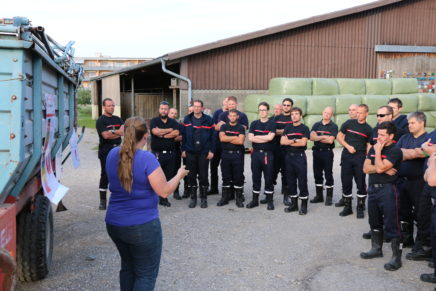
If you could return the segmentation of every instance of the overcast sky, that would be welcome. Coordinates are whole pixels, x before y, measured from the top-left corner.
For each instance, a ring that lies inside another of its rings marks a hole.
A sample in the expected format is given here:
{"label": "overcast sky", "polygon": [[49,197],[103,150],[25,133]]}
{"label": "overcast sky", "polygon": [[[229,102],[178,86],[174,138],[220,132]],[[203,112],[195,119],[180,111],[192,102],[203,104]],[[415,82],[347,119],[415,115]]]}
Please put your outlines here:
{"label": "overcast sky", "polygon": [[70,39],[75,41],[76,56],[94,56],[98,51],[110,57],[157,57],[167,53],[274,26],[371,2],[375,0],[308,0],[304,1],[290,0],[163,0],[154,1],[134,0],[103,1],[99,0],[22,0],[20,1],[2,1],[0,18],[9,18],[15,16],[25,16],[31,20],[33,26],[44,26],[49,35],[61,44],[66,44]]}

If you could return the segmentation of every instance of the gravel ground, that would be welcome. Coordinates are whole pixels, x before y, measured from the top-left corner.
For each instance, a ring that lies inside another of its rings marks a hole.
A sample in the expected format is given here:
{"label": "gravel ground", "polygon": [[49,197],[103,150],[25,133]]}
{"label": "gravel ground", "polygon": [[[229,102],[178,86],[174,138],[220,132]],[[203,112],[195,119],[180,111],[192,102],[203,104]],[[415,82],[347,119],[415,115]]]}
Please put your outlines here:
{"label": "gravel ground", "polygon": [[[265,205],[252,209],[238,209],[233,203],[223,207],[217,207],[218,195],[209,196],[209,209],[188,209],[188,200],[176,201],[170,197],[171,208],[159,208],[164,235],[164,244],[159,276],[157,280],[156,290],[374,290],[433,290],[434,285],[420,282],[419,275],[432,272],[425,262],[415,262],[404,259],[405,255],[410,249],[405,249],[403,256],[403,267],[395,272],[384,271],[383,266],[391,257],[390,243],[383,246],[385,257],[369,260],[360,260],[359,253],[370,249],[370,241],[361,239],[361,234],[369,229],[367,219],[356,220],[355,215],[343,218],[338,216],[340,208],[309,204],[308,214],[304,216],[284,213],[281,194],[275,197],[275,211],[267,211]],[[47,278],[39,282],[19,283],[16,290],[119,290],[118,277],[120,259],[116,248],[106,233],[104,221],[105,212],[97,210],[98,198],[99,163],[96,152],[97,138],[95,130],[88,130],[80,146],[81,164],[80,169],[73,169],[69,160],[65,165],[62,181],[70,190],[64,201],[69,211],[55,213],[55,240],[52,268]],[[341,153],[336,149],[335,170],[336,187],[334,201],[340,198],[339,158]],[[246,155],[246,195],[248,202],[251,197],[250,156]],[[313,175],[310,170],[308,176],[310,196],[314,195]],[[311,153],[308,152],[308,164],[311,165]]]}

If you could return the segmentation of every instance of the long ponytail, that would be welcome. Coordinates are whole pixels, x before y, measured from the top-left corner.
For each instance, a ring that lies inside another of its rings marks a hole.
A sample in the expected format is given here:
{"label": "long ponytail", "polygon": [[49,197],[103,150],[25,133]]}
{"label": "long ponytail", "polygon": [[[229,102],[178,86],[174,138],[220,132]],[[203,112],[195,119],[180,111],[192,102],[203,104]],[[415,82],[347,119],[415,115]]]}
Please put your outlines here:
{"label": "long ponytail", "polygon": [[122,186],[126,191],[130,193],[132,189],[133,181],[133,162],[137,144],[144,136],[147,132],[147,128],[144,119],[140,117],[131,117],[126,120],[125,124],[124,133],[124,137],[123,141],[121,145],[120,154],[118,165],[118,175],[120,182]]}

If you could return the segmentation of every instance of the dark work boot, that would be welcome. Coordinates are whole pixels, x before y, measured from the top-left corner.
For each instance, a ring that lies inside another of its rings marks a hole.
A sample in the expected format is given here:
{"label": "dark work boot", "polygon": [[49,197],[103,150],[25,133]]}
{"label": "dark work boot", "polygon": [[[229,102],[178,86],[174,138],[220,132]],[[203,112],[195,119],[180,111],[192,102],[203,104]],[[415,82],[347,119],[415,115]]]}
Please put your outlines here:
{"label": "dark work boot", "polygon": [[195,208],[197,203],[197,187],[189,187],[188,190],[189,188],[190,199],[189,208]]}
{"label": "dark work boot", "polygon": [[364,212],[365,198],[359,197],[358,197],[356,209],[356,218],[361,219],[365,218],[364,217]]}
{"label": "dark work boot", "polygon": [[403,247],[411,247],[414,245],[413,232],[413,224],[412,224],[408,222],[402,221],[400,222],[402,235],[403,241]]}
{"label": "dark work boot", "polygon": [[428,274],[421,274],[420,278],[421,280],[421,281],[429,283],[436,283],[436,277],[434,273],[430,273]]}
{"label": "dark work boot", "polygon": [[179,191],[179,187],[178,186],[174,192],[173,196],[175,200],[181,200],[182,198],[180,195]]}
{"label": "dark work boot", "polygon": [[402,265],[401,260],[402,250],[402,246],[401,239],[399,238],[393,238],[391,241],[392,252],[393,252],[391,260],[386,264],[384,266],[385,269],[389,271],[394,271],[399,269]]}
{"label": "dark work boot", "polygon": [[290,206],[284,209],[285,213],[288,213],[298,211],[298,197],[291,197],[291,199]]}
{"label": "dark work boot", "polygon": [[259,206],[259,200],[258,202],[259,194],[257,194],[253,193],[253,197],[251,202],[248,204],[247,204],[246,208],[250,209],[255,207]]}
{"label": "dark work boot", "polygon": [[286,185],[282,187],[283,195],[283,204],[286,206],[290,206],[289,196],[290,194],[289,189],[290,188]]}
{"label": "dark work boot", "polygon": [[333,191],[333,186],[327,186],[326,189],[326,197],[325,204],[326,206],[330,206],[334,203],[332,203]]}
{"label": "dark work boot", "polygon": [[243,200],[243,187],[239,188],[235,188],[236,204],[237,207],[240,208],[244,207]]}
{"label": "dark work boot", "polygon": [[323,186],[321,185],[316,185],[316,195],[312,200],[311,198],[310,203],[319,203],[324,202],[323,193]]}
{"label": "dark work boot", "polygon": [[222,190],[222,198],[218,201],[217,206],[223,206],[228,204],[229,202],[229,195],[230,187],[224,187],[223,185]]}
{"label": "dark work boot", "polygon": [[346,198],[342,197],[341,198],[336,204],[335,202],[335,207],[341,207],[345,206],[345,199]]}
{"label": "dark work boot", "polygon": [[411,252],[406,255],[406,259],[416,261],[421,261],[428,260],[432,258],[432,250],[431,248],[426,250],[423,247],[421,240],[416,240]]}
{"label": "dark work boot", "polygon": [[229,201],[234,200],[235,198],[235,190],[233,184],[230,188],[229,195]]}
{"label": "dark work boot", "polygon": [[100,194],[100,199],[99,210],[106,210],[107,204],[106,191],[99,190]]}
{"label": "dark work boot", "polygon": [[182,199],[189,198],[190,196],[189,188],[186,184],[185,182],[184,191],[182,197]]}
{"label": "dark work boot", "polygon": [[345,203],[344,208],[339,214],[339,215],[343,217],[353,214],[353,212],[351,202],[351,198],[347,197],[345,198],[343,198]]}
{"label": "dark work boot", "polygon": [[264,198],[260,200],[260,204],[267,204],[268,200],[268,194],[267,196],[266,193]]}
{"label": "dark work boot", "polygon": [[200,207],[202,208],[206,208],[208,207],[207,200],[207,186],[201,186],[200,189]]}
{"label": "dark work boot", "polygon": [[371,249],[367,252],[362,252],[359,256],[363,259],[370,259],[378,257],[383,257],[382,249],[383,241],[383,232],[380,230],[372,230],[371,233]]}
{"label": "dark work boot", "polygon": [[371,230],[367,231],[369,232],[363,233],[362,238],[365,239],[371,239],[372,234]]}
{"label": "dark work boot", "polygon": [[273,195],[274,194],[268,194],[266,195],[267,203],[267,210],[274,210]]}
{"label": "dark work boot", "polygon": [[301,207],[299,213],[299,215],[306,215],[307,213],[307,205],[308,199],[301,199]]}
{"label": "dark work boot", "polygon": [[171,204],[168,200],[168,198],[165,198],[159,197],[159,204],[166,207],[170,207],[171,205]]}

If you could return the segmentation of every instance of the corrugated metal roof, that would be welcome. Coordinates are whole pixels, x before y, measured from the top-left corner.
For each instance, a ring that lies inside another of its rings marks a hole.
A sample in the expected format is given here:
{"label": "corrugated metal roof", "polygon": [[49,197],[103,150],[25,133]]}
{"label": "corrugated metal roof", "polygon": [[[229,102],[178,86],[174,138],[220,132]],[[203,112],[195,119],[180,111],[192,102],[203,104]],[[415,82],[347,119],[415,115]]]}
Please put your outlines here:
{"label": "corrugated metal roof", "polygon": [[233,37],[202,45],[174,52],[168,54],[168,60],[173,60],[210,50],[246,41],[273,34],[320,22],[354,14],[401,2],[409,0],[381,0],[366,4],[334,12],[308,18],[301,20],[280,25],[238,36]]}
{"label": "corrugated metal roof", "polygon": [[363,12],[404,1],[414,1],[412,0],[381,0],[366,4],[317,16],[268,28],[250,33],[221,40],[215,42],[209,43],[178,51],[169,53],[155,59],[106,74],[91,78],[90,81],[98,80],[108,76],[124,73],[136,70],[160,63],[160,59],[170,60],[176,60],[184,57],[219,48],[267,36],[313,24],[333,19],[351,15]]}

